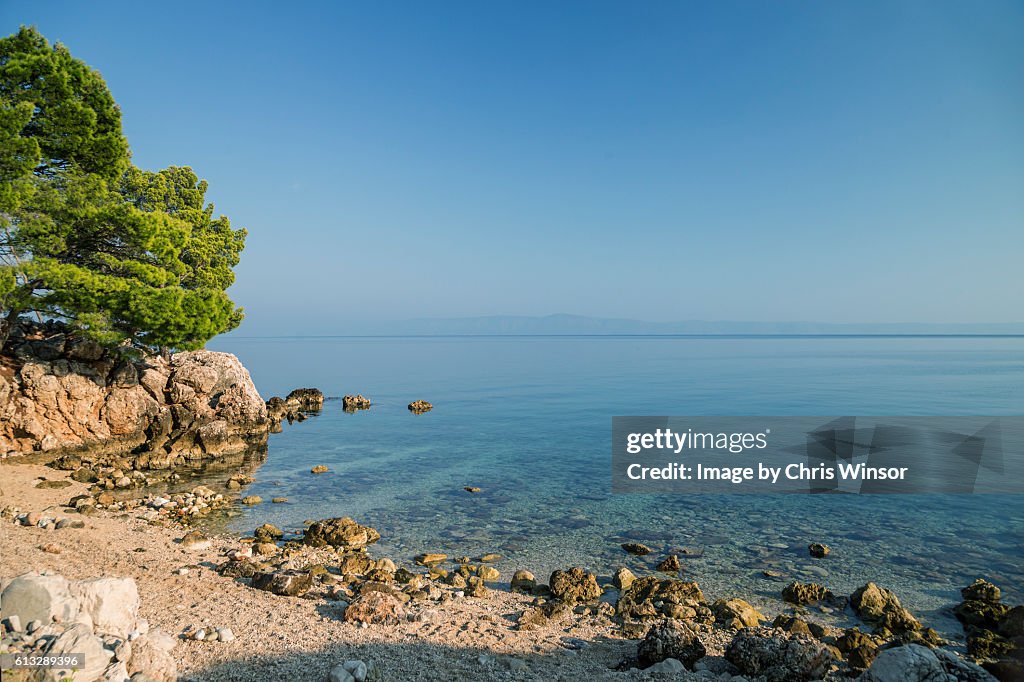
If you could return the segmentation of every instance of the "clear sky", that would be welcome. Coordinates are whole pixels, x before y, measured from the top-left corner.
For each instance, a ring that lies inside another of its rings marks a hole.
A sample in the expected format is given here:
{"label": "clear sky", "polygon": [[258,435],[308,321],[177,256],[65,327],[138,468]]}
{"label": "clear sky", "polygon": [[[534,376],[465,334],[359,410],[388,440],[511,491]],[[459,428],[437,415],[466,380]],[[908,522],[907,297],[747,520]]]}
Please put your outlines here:
{"label": "clear sky", "polygon": [[146,169],[188,164],[211,183],[211,200],[250,234],[232,296],[247,309],[246,333],[344,332],[353,321],[442,316],[567,313],[664,321],[685,319],[850,322],[1017,322],[1024,318],[1024,2],[596,2],[107,2],[3,0],[0,13],[5,34],[30,23],[102,72],[119,102],[136,163]]}

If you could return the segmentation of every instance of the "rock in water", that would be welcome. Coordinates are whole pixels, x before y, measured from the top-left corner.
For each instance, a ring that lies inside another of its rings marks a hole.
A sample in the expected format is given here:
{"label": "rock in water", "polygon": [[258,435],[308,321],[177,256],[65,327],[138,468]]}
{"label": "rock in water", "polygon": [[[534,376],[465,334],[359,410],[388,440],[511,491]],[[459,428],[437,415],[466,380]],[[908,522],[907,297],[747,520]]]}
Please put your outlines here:
{"label": "rock in water", "polygon": [[677,555],[673,554],[664,558],[656,567],[657,571],[669,573],[678,573],[681,569],[680,561]]}
{"label": "rock in water", "polygon": [[579,567],[574,567],[566,570],[556,570],[550,575],[549,583],[552,594],[567,604],[573,604],[593,601],[599,598],[602,592],[597,582],[596,576]]}
{"label": "rock in water", "polygon": [[808,546],[808,550],[811,557],[816,558],[823,558],[829,555],[831,550],[829,546],[821,543],[813,543]]}
{"label": "rock in water", "polygon": [[760,632],[755,629],[744,629],[737,633],[727,648],[725,658],[747,676],[761,678],[766,682],[803,682],[822,678],[836,661],[832,652],[826,645],[809,638],[767,634],[772,631]]}
{"label": "rock in water", "polygon": [[622,549],[628,553],[638,556],[643,556],[651,553],[652,549],[640,543],[629,542],[631,543],[625,543],[621,545]]}
{"label": "rock in water", "polygon": [[327,545],[344,549],[359,549],[380,540],[380,534],[373,528],[359,524],[349,517],[333,518],[315,522],[306,529],[303,540],[307,545],[318,547]]}
{"label": "rock in water", "polygon": [[706,649],[697,632],[690,625],[671,620],[663,620],[650,628],[642,641],[638,644],[637,655],[639,665],[643,668],[647,668],[668,658],[676,659],[686,666],[692,669],[694,663],[706,655]]}
{"label": "rock in water", "polygon": [[796,582],[792,582],[782,590],[782,599],[787,602],[797,605],[805,605],[824,601],[831,603],[835,603],[838,599],[832,592],[823,586],[813,583],[804,584]]}
{"label": "rock in water", "polygon": [[343,406],[343,410],[347,412],[354,412],[358,410],[365,410],[371,408],[371,401],[360,394],[354,396],[350,395],[345,395],[342,400]]}
{"label": "rock in water", "polygon": [[427,401],[421,400],[416,400],[408,405],[408,409],[415,414],[422,414],[432,409],[433,405]]}
{"label": "rock in water", "polygon": [[318,474],[327,473],[330,469],[325,465],[317,465],[311,468],[311,474]]}

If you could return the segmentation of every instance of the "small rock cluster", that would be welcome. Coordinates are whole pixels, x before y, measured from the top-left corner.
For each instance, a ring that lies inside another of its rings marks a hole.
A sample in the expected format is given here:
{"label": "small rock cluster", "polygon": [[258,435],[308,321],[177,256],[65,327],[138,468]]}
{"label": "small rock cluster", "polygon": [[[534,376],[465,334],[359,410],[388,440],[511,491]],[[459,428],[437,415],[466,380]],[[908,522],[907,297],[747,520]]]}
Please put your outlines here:
{"label": "small rock cluster", "polygon": [[311,414],[318,414],[322,409],[324,401],[324,396],[321,390],[314,388],[299,388],[290,392],[286,398],[272,397],[265,403],[272,433],[279,433],[282,429],[282,424],[285,420],[290,424],[296,421],[304,421]]}
{"label": "small rock cluster", "polygon": [[961,590],[962,601],[954,609],[954,613],[962,625],[967,638],[967,652],[986,669],[1002,680],[1024,679],[1024,605],[1010,606],[1002,602],[1002,595],[999,587],[983,579],[978,580]]}
{"label": "small rock cluster", "polygon": [[151,630],[146,621],[138,617],[139,597],[135,581],[129,578],[99,578],[71,582],[60,575],[44,572],[23,574],[4,584],[0,600],[0,620],[2,627],[1,652],[44,656],[85,654],[85,667],[74,672],[75,682],[93,682],[97,680],[154,680],[158,682],[172,682],[177,679],[176,663],[172,654],[176,639],[157,629]]}

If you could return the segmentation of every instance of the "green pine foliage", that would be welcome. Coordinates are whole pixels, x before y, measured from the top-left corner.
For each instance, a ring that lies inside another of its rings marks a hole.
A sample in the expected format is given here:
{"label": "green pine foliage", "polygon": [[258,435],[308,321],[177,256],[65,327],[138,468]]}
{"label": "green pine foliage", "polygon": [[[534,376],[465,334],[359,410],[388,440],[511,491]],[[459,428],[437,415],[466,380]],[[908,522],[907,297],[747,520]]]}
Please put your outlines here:
{"label": "green pine foliage", "polygon": [[86,335],[105,344],[189,349],[202,347],[211,337],[239,326],[243,313],[227,296],[246,236],[245,230],[232,229],[226,216],[214,217],[214,207],[205,200],[207,185],[189,167],[172,167],[155,173],[132,167],[128,145],[121,131],[120,111],[101,76],[59,45],[51,46],[35,29],[23,27],[17,34],[0,40],[0,305],[7,327],[21,314],[31,313],[66,320]]}

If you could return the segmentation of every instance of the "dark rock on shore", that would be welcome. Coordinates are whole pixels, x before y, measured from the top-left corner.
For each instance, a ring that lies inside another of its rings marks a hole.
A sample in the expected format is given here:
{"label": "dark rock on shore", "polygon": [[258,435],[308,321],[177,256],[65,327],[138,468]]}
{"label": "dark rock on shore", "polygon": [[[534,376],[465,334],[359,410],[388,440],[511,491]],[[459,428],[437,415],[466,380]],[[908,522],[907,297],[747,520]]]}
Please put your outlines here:
{"label": "dark rock on shore", "polygon": [[273,594],[284,596],[299,596],[306,593],[312,586],[312,579],[308,573],[292,572],[255,572],[252,578],[252,588],[273,592]]}
{"label": "dark rock on shore", "polygon": [[379,540],[381,535],[373,528],[359,524],[349,517],[322,520],[311,524],[305,531],[303,540],[305,544],[315,547],[319,547],[327,545],[343,549],[360,549]]}
{"label": "dark rock on shore", "polygon": [[763,632],[753,628],[739,631],[727,648],[725,658],[747,676],[762,679],[766,682],[803,682],[822,678],[838,661],[829,647],[811,638],[782,635],[771,631]]}
{"label": "dark rock on shore", "polygon": [[672,657],[679,661],[686,667],[692,669],[694,664],[706,655],[706,648],[697,631],[689,624],[667,619],[652,625],[643,640],[637,646],[637,661],[643,669]]}

